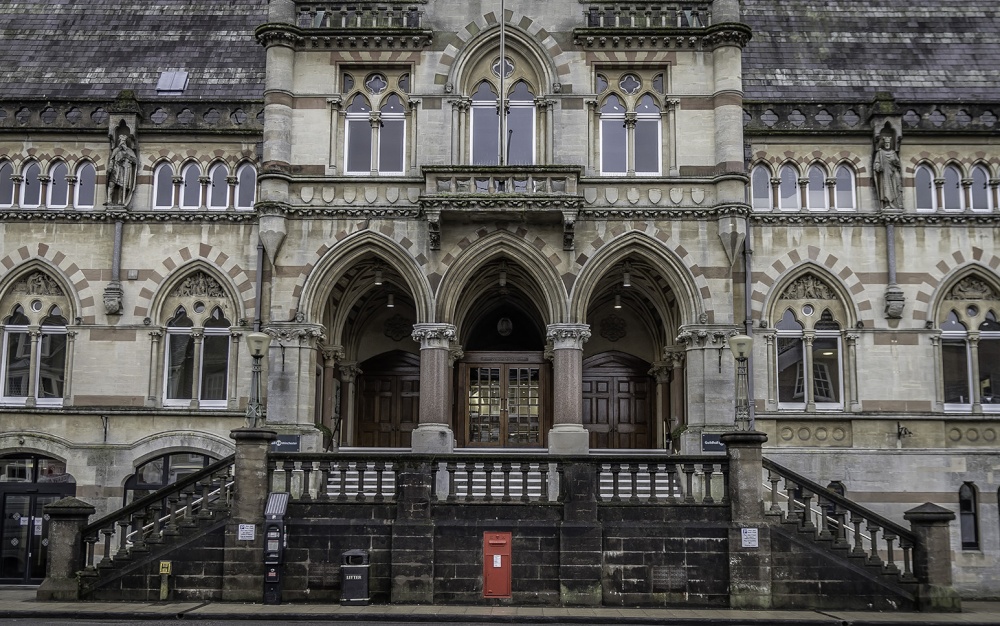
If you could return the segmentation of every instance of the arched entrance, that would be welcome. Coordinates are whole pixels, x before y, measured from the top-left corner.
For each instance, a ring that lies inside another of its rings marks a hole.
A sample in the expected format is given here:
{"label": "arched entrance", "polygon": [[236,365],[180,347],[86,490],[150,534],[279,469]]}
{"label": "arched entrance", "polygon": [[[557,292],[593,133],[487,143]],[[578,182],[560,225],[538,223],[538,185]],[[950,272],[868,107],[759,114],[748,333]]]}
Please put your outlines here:
{"label": "arched entrance", "polygon": [[358,379],[359,413],[357,445],[367,447],[411,447],[411,434],[418,422],[419,382],[419,359],[417,355],[399,350],[394,350],[371,358],[361,363],[360,368],[363,373]]}
{"label": "arched entrance", "polygon": [[35,454],[14,454],[0,457],[0,518],[2,522],[0,533],[0,583],[11,584],[39,584],[46,575],[47,553],[47,517],[43,511],[43,507],[64,497],[75,495],[75,482],[72,476],[66,473],[65,462]]}
{"label": "arched entrance", "polygon": [[466,315],[460,329],[464,355],[456,367],[455,433],[459,446],[517,448],[539,448],[544,446],[547,432],[551,425],[551,366],[544,357],[545,341],[545,325],[533,299],[534,282],[513,262],[500,258],[483,266],[474,280],[463,293]]}
{"label": "arched entrance", "polygon": [[582,388],[583,400],[583,425],[590,433],[590,448],[595,449],[643,449],[652,447],[655,391],[653,381],[649,375],[650,363],[623,352],[608,351],[584,359]]}

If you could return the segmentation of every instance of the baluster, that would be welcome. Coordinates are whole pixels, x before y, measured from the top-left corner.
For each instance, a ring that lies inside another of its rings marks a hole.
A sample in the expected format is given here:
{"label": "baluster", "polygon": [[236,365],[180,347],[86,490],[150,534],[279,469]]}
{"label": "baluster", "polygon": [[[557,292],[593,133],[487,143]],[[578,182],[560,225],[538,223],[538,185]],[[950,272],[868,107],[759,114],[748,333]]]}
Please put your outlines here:
{"label": "baluster", "polygon": [[355,500],[359,502],[364,502],[366,495],[364,494],[366,473],[368,469],[368,461],[356,461],[355,466],[358,479],[357,492]]}
{"label": "baluster", "polygon": [[312,500],[311,489],[312,491],[312,481],[313,461],[303,461],[301,464],[303,475],[303,484],[301,498],[302,501],[308,502]]}
{"label": "baluster", "polygon": [[325,502],[329,500],[329,479],[331,464],[329,460],[322,460],[319,465],[319,474],[320,472],[319,483],[317,486],[317,499],[322,502]]}
{"label": "baluster", "polygon": [[340,502],[346,502],[348,498],[346,487],[346,482],[349,463],[346,461],[341,460],[336,462],[338,477],[339,475],[337,501]]}
{"label": "baluster", "polygon": [[612,478],[612,493],[611,502],[619,502],[621,501],[619,485],[619,478],[621,467],[619,463],[610,463],[610,470]]}
{"label": "baluster", "polygon": [[194,502],[193,504],[194,497],[193,486],[187,486],[180,492],[184,501],[184,515],[181,516],[181,522],[179,525],[184,528],[191,528],[197,526],[197,523],[193,512]]}
{"label": "baluster", "polygon": [[709,504],[714,503],[714,499],[711,494],[712,478],[714,471],[714,463],[703,463],[704,481],[704,496],[702,502],[704,504]]}
{"label": "baluster", "polygon": [[86,545],[84,560],[85,564],[85,571],[91,572],[95,570],[94,562],[95,558],[95,545],[97,541],[97,535],[95,534],[84,537],[84,541]]}
{"label": "baluster", "polygon": [[915,580],[911,570],[911,544],[909,540],[901,537],[900,540],[900,544],[903,554],[903,572],[901,576],[902,581],[910,582]]}
{"label": "baluster", "polygon": [[829,508],[833,507],[833,503],[820,493],[816,493],[817,503],[817,507],[820,517],[820,522],[818,527],[819,531],[817,537],[823,540],[832,540],[834,535],[831,531],[831,525],[835,523]]}
{"label": "baluster", "polygon": [[466,488],[465,501],[470,502],[474,499],[473,490],[473,478],[475,467],[475,463],[471,462],[465,462],[465,468],[467,481]]}
{"label": "baluster", "polygon": [[509,502],[512,500],[510,492],[510,476],[512,465],[509,461],[501,461],[501,469],[503,480],[503,489],[502,502]]}
{"label": "baluster", "polygon": [[768,469],[768,480],[771,484],[771,505],[768,511],[768,514],[776,515],[780,516],[782,513],[780,505],[778,503],[778,484],[780,481],[780,476],[772,470]]}
{"label": "baluster", "polygon": [[657,490],[657,477],[660,465],[659,463],[651,463],[647,465],[650,476],[650,490],[648,502],[652,504],[658,503]]}
{"label": "baluster", "polygon": [[169,512],[167,522],[163,531],[164,536],[176,536],[180,534],[177,523],[177,506],[179,499],[179,494],[175,492],[167,495],[168,506]]}
{"label": "baluster", "polygon": [[894,561],[894,554],[893,543],[898,537],[887,530],[883,535],[883,538],[887,545],[887,561],[884,568],[887,573],[894,574],[900,574],[899,570]]}
{"label": "baluster", "polygon": [[457,498],[457,486],[456,477],[457,463],[453,461],[448,461],[445,465],[448,478],[448,492],[446,498],[447,502],[454,502]]}
{"label": "baluster", "polygon": [[847,540],[847,511],[842,506],[835,504],[834,509],[835,526],[836,531],[833,545],[837,548],[849,548],[850,544]]}
{"label": "baluster", "polygon": [[148,509],[136,513],[132,517],[131,527],[134,538],[130,552],[132,553],[143,552],[148,552],[148,547],[145,540],[144,533],[144,527]]}
{"label": "baluster", "polygon": [[494,463],[491,461],[486,461],[482,464],[484,465],[485,479],[485,493],[484,500],[490,503],[493,499],[492,477],[494,470]]}
{"label": "baluster", "polygon": [[380,460],[375,462],[376,480],[376,485],[375,502],[384,502],[384,480],[385,462]]}
{"label": "baluster", "polygon": [[871,552],[868,556],[867,563],[873,565],[882,565],[882,561],[878,554],[877,537],[877,533],[881,530],[880,526],[871,521],[869,521],[867,529],[871,534]]}
{"label": "baluster", "polygon": [[208,506],[211,489],[211,479],[206,479],[204,480],[199,480],[197,484],[197,488],[200,489],[201,497],[198,514],[199,519],[212,519],[212,513]]}
{"label": "baluster", "polygon": [[117,522],[119,526],[119,547],[114,557],[114,560],[128,560],[130,557],[127,545],[127,539],[128,529],[130,525],[130,520],[126,518]]}
{"label": "baluster", "polygon": [[695,503],[696,501],[693,488],[693,478],[695,469],[695,465],[692,463],[685,463],[683,466],[683,471],[685,475],[685,488],[684,503]]}
{"label": "baluster", "polygon": [[[529,475],[531,464],[527,462],[519,462],[519,467],[521,475],[522,490],[520,500],[526,503],[530,501],[529,488]],[[540,493],[544,492],[544,484],[540,488]]]}
{"label": "baluster", "polygon": [[[565,483],[565,466],[561,463],[557,463],[555,471],[556,473],[556,501],[564,501],[564,497],[562,487]],[[542,473],[541,479],[546,490],[548,490],[548,474],[550,470],[549,464],[545,463],[539,465]],[[547,491],[547,499],[551,497],[551,493]]]}
{"label": "baluster", "polygon": [[637,463],[628,463],[626,466],[626,471],[628,472],[630,480],[630,493],[629,502],[634,503],[638,503],[641,501],[638,493],[638,477],[641,465]]}
{"label": "baluster", "polygon": [[284,474],[284,485],[283,492],[288,493],[291,499],[291,484],[295,466],[295,462],[290,460],[285,460],[282,464],[282,470]]}
{"label": "baluster", "polygon": [[812,520],[812,514],[811,501],[814,494],[810,491],[804,488],[803,487],[802,506],[802,516],[800,520],[800,529],[808,531],[815,531],[816,527]]}
{"label": "baluster", "polygon": [[100,530],[104,537],[104,553],[102,559],[97,565],[98,568],[108,568],[113,566],[113,558],[111,552],[111,548],[112,538],[114,534],[114,526]]}
{"label": "baluster", "polygon": [[677,479],[677,470],[675,462],[667,462],[665,465],[667,476],[667,498],[666,500],[668,504],[676,504],[677,502],[676,492],[680,490],[680,485]]}
{"label": "baluster", "polygon": [[866,556],[866,553],[862,543],[862,535],[860,531],[861,522],[865,519],[857,514],[852,513],[851,522],[854,527],[854,545],[851,554],[857,556]]}
{"label": "baluster", "polygon": [[161,502],[155,502],[150,505],[149,508],[151,514],[150,527],[151,525],[146,541],[150,544],[160,544],[163,540],[160,531],[161,524],[160,519],[161,518],[160,511],[162,511],[163,506]]}
{"label": "baluster", "polygon": [[727,462],[721,462],[719,465],[719,471],[722,478],[722,493],[720,502],[727,505],[730,501],[728,496],[729,492],[729,467]]}
{"label": "baluster", "polygon": [[785,486],[787,501],[787,511],[785,521],[800,521],[800,516],[795,497],[795,492],[798,486],[794,482],[787,478],[785,478]]}

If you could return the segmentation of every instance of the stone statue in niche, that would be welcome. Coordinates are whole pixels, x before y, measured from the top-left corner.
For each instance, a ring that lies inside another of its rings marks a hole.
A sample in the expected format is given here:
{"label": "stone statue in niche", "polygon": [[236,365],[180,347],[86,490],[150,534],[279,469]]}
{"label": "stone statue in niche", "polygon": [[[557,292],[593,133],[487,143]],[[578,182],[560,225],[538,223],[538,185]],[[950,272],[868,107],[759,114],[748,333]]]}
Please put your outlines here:
{"label": "stone statue in niche", "polygon": [[138,159],[136,153],[130,145],[130,134],[124,132],[118,136],[117,142],[110,155],[107,176],[107,204],[127,207],[131,201],[136,182],[136,174]]}
{"label": "stone statue in niche", "polygon": [[900,159],[894,146],[894,138],[892,134],[884,132],[879,137],[879,142],[873,157],[873,180],[882,210],[902,210],[902,171]]}

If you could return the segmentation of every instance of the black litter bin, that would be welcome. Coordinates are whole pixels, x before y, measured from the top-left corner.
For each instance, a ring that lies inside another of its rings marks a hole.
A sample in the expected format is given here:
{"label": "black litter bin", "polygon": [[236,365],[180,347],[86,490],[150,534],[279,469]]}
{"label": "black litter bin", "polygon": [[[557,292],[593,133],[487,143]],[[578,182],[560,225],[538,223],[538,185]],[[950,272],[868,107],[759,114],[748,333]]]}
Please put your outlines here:
{"label": "black litter bin", "polygon": [[369,588],[369,556],[366,550],[350,550],[343,553],[341,569],[341,605],[368,605],[370,601]]}

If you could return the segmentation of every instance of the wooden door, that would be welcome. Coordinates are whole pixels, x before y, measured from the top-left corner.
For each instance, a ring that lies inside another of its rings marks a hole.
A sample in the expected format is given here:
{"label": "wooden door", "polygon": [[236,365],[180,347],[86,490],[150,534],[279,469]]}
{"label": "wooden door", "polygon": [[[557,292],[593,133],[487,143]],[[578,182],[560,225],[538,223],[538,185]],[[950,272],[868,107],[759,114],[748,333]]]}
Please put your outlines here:
{"label": "wooden door", "polygon": [[419,396],[419,357],[409,353],[396,351],[377,356],[360,364],[361,374],[358,378],[358,390],[359,406],[357,415],[358,431],[357,445],[365,447],[398,447],[407,448],[411,446],[411,434],[418,422]]}
{"label": "wooden door", "polygon": [[641,359],[620,352],[606,352],[584,360],[582,388],[583,404],[583,425],[590,433],[590,445],[592,449],[646,449],[652,446],[653,404],[655,389],[651,378],[648,374],[649,364]]}
{"label": "wooden door", "polygon": [[467,353],[467,361],[460,365],[458,390],[459,398],[461,444],[476,447],[542,447],[549,424],[549,368],[541,353],[528,352],[522,353]]}

